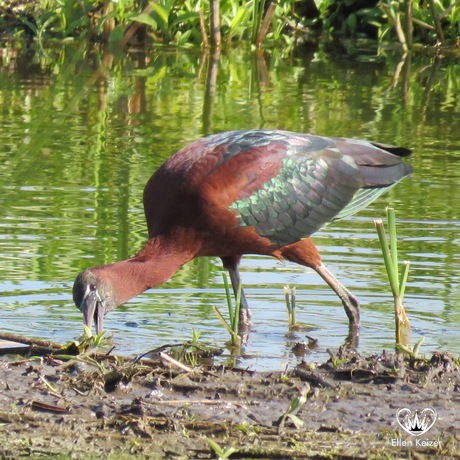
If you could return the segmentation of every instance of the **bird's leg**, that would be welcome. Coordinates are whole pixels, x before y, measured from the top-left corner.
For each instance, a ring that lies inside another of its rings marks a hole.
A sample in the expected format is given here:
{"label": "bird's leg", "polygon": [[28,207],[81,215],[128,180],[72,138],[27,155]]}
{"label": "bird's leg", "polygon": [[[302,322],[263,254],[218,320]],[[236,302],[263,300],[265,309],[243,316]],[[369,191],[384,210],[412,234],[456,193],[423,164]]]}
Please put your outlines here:
{"label": "bird's leg", "polygon": [[[244,289],[241,288],[240,303],[240,307],[239,330],[242,331],[247,330],[251,323],[252,315],[250,310],[248,304],[245,294]],[[233,268],[229,269],[230,278],[231,280],[235,298],[237,298],[238,293],[241,280],[237,266]]]}
{"label": "bird's leg", "polygon": [[322,262],[321,264],[313,269],[320,275],[339,297],[341,300],[350,323],[350,338],[353,334],[357,337],[360,323],[360,308],[358,299],[341,283],[334,276]]}
{"label": "bird's leg", "polygon": [[[230,277],[235,298],[237,298],[238,293],[241,281],[241,279],[238,268],[238,265],[240,258],[232,257],[221,257],[224,267],[228,270]],[[252,315],[243,289],[241,289],[240,304],[239,331],[243,332],[248,330],[251,323]]]}
{"label": "bird's leg", "polygon": [[357,343],[357,338],[359,334],[360,314],[359,303],[357,299],[345,286],[340,283],[322,262],[320,255],[316,247],[310,238],[307,238],[302,241],[285,246],[280,251],[282,256],[296,263],[313,268],[326,282],[334,291],[341,300],[349,320],[349,335],[347,341],[352,344]]}

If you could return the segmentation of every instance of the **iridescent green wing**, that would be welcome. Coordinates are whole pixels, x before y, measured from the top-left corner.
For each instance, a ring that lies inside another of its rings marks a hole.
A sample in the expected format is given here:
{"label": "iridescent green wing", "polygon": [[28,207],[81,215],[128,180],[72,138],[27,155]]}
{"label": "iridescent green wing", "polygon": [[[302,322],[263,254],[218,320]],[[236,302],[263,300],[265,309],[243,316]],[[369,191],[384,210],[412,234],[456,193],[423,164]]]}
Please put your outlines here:
{"label": "iridescent green wing", "polygon": [[[236,201],[229,207],[239,213],[239,226],[253,226],[260,235],[269,239],[274,245],[281,246],[292,243],[309,236],[339,216],[353,203],[353,199],[364,184],[362,175],[358,167],[351,157],[345,156],[333,148],[319,151],[299,152],[284,159],[278,174],[266,182],[248,197]],[[363,206],[358,206],[353,212],[359,210]],[[366,205],[367,199],[361,204]]]}

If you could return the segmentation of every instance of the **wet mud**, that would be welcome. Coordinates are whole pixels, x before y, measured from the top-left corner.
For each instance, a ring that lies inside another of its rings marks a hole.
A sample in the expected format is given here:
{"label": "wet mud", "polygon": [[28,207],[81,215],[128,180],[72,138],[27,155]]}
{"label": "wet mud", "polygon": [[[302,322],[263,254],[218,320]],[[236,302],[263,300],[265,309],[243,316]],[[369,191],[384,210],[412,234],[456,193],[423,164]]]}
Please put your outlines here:
{"label": "wet mud", "polygon": [[[417,359],[389,353],[364,357],[349,351],[338,351],[326,363],[315,365],[302,364],[288,372],[255,372],[237,368],[200,364],[183,368],[164,359],[170,354],[154,354],[142,359],[123,358],[104,353],[88,352],[73,357],[60,351],[32,347],[25,356],[2,356],[0,362],[0,458],[110,458],[163,458],[180,459],[237,458],[260,459],[334,458],[460,458],[460,360],[445,352]],[[413,415],[418,411],[421,421],[425,408],[432,408],[437,416],[423,434],[415,436],[401,427],[396,413],[404,407]]]}

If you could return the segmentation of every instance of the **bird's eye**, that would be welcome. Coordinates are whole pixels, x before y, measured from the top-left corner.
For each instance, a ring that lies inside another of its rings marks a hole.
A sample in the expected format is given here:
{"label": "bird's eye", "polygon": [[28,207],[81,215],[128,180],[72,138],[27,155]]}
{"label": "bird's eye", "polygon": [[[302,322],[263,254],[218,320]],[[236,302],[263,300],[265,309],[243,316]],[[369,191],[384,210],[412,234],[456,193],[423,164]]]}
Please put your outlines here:
{"label": "bird's eye", "polygon": [[96,291],[97,289],[96,285],[94,284],[90,284],[89,288],[90,288],[91,291]]}

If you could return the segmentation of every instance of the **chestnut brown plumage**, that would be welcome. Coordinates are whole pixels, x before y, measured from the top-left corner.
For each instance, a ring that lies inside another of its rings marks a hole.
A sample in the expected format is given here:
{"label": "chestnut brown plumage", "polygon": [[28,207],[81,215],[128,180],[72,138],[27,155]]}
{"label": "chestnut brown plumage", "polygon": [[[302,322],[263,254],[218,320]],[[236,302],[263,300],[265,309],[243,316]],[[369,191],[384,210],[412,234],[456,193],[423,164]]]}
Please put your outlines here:
{"label": "chestnut brown plumage", "polygon": [[[243,254],[271,255],[280,260],[286,259],[314,269],[338,295],[353,326],[360,325],[359,302],[331,273],[323,263],[310,235],[331,222],[355,213],[369,204],[385,191],[410,174],[412,167],[400,160],[411,150],[364,141],[341,138],[332,138],[274,130],[247,130],[221,133],[195,141],[175,154],[152,175],[144,190],[144,206],[149,238],[145,246],[132,258],[112,264],[86,269],[77,276],[73,290],[74,301],[83,314],[85,323],[90,329],[94,318],[98,334],[102,330],[104,314],[144,291],[167,281],[183,264],[198,256],[219,256],[229,272],[234,292],[238,291],[240,280],[238,265]],[[240,323],[247,323],[250,318],[247,300],[243,291]]]}

